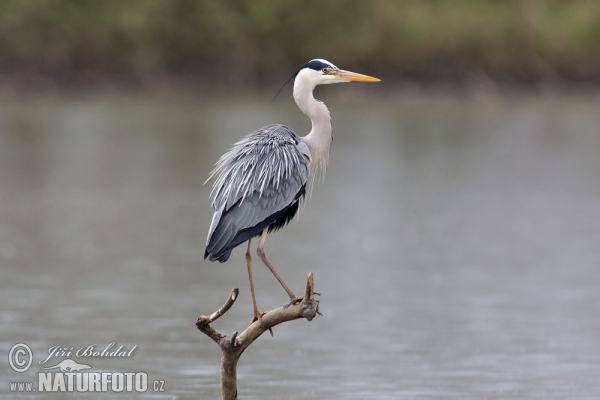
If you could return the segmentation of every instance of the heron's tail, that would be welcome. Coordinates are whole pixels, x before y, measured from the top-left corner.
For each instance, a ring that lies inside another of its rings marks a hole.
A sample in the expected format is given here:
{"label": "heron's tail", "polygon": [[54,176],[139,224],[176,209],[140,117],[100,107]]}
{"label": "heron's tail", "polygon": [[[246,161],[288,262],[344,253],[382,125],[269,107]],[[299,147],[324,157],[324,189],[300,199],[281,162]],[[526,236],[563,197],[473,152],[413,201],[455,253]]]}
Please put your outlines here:
{"label": "heron's tail", "polygon": [[210,254],[207,249],[206,251],[205,249],[204,259],[210,258],[209,259],[211,262],[218,261],[221,263],[223,263],[227,261],[231,255],[232,249],[229,249],[229,250],[215,254]]}

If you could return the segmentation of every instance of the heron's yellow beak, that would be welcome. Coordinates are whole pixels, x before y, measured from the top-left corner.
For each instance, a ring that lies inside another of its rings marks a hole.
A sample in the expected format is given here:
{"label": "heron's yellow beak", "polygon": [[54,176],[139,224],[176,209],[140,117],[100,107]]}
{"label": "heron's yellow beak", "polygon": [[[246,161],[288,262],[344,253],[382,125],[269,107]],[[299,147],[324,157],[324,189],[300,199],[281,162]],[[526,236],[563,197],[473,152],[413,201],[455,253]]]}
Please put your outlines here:
{"label": "heron's yellow beak", "polygon": [[377,78],[357,73],[344,70],[338,70],[335,75],[336,80],[346,81],[367,82],[380,82],[381,80]]}

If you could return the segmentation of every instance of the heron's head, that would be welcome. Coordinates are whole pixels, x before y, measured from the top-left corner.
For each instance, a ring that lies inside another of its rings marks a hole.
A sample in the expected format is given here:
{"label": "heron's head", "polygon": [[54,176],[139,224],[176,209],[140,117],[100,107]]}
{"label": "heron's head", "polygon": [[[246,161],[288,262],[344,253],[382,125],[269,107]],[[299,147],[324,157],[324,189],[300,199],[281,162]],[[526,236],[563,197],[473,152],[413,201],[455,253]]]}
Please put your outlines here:
{"label": "heron's head", "polygon": [[279,90],[271,102],[276,99],[282,90],[295,78],[294,90],[308,90],[312,91],[317,85],[357,81],[358,82],[379,82],[380,79],[365,75],[343,70],[340,69],[330,62],[323,59],[313,59],[303,66],[294,75],[293,74]]}
{"label": "heron's head", "polygon": [[317,85],[347,82],[379,82],[380,79],[365,75],[340,69],[332,63],[323,59],[312,59],[297,72],[296,79],[300,79],[305,80],[311,83],[315,86]]}

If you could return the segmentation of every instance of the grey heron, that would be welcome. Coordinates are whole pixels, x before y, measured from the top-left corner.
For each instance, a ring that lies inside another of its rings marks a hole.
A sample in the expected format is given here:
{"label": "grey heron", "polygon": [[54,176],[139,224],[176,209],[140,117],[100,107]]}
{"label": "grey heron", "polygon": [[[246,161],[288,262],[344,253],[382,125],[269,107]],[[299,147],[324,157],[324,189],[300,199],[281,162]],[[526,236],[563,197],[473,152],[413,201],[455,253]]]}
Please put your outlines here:
{"label": "grey heron", "polygon": [[204,258],[213,261],[227,262],[233,249],[247,241],[246,261],[254,312],[253,321],[262,319],[257,306],[252,276],[250,246],[252,238],[260,236],[257,255],[273,274],[288,294],[291,303],[299,300],[283,281],[266,257],[264,247],[268,233],[278,230],[287,224],[295,215],[301,202],[312,186],[318,170],[324,170],[328,158],[332,136],[332,130],[330,114],[325,104],[314,98],[313,91],[317,85],[350,82],[379,82],[377,78],[340,69],[324,59],[313,59],[298,70],[288,81],[295,78],[293,89],[293,96],[299,108],[312,121],[312,130],[305,136],[299,136],[289,127],[282,125],[270,125],[257,130],[236,143],[218,161],[209,178],[214,178],[213,191],[213,205],[214,213],[208,234]]}

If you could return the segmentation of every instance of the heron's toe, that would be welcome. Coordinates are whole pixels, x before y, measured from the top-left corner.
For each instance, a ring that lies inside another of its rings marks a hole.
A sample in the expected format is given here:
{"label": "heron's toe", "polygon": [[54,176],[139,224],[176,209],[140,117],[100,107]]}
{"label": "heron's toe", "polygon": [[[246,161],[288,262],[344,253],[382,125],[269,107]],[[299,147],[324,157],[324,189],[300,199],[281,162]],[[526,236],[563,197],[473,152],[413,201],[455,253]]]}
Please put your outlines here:
{"label": "heron's toe", "polygon": [[300,303],[304,298],[304,296],[299,296],[292,298],[288,304],[283,307],[286,308],[292,305],[294,305]]}
{"label": "heron's toe", "polygon": [[262,316],[266,314],[268,312],[255,312],[253,317],[249,325],[251,325],[255,322],[258,321],[260,326],[262,326]]}

